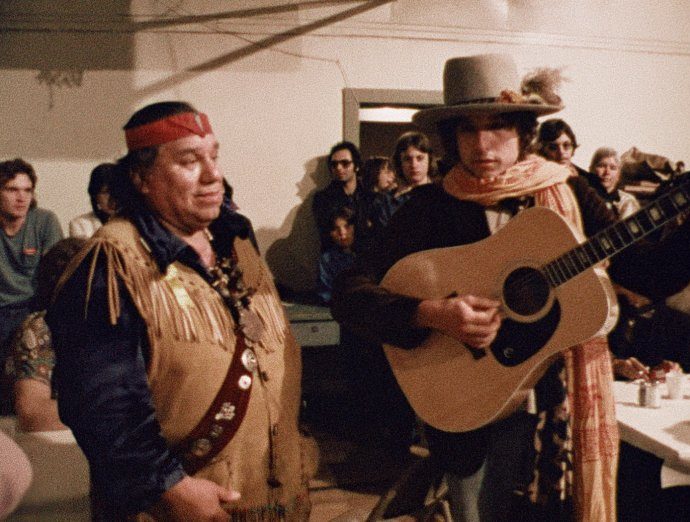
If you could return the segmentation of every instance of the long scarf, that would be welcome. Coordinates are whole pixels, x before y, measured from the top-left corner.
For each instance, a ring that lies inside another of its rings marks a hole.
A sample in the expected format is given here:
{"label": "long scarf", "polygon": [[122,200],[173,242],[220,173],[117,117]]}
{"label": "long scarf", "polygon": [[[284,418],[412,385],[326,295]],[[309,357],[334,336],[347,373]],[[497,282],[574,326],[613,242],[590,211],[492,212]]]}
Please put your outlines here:
{"label": "long scarf", "polygon": [[[552,520],[575,517],[577,521],[615,522],[615,483],[618,455],[618,432],[612,388],[613,375],[607,341],[603,338],[595,338],[565,351],[563,355],[564,365],[558,375],[562,388],[562,400],[540,412],[534,441],[535,455],[533,480],[524,493],[537,511]],[[484,206],[492,206],[507,198],[533,196],[535,205],[547,207],[562,216],[571,227],[584,237],[582,219],[576,198],[566,182],[571,173],[561,166],[536,156],[530,157],[512,166],[502,175],[488,179],[478,178],[469,173],[461,164],[456,165],[444,178],[443,184],[445,191],[458,199],[472,201]],[[568,513],[571,499],[576,513]]]}

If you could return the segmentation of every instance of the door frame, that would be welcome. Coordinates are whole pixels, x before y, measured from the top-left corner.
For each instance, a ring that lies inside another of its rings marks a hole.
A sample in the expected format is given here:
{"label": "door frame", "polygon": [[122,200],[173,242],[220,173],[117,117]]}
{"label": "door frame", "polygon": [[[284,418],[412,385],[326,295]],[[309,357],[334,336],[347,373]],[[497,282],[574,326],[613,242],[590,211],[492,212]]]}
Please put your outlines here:
{"label": "door frame", "polygon": [[343,139],[360,146],[360,130],[359,109],[377,107],[400,107],[420,109],[443,104],[443,95],[441,91],[423,90],[379,89],[362,89],[346,88],[342,90],[343,104]]}

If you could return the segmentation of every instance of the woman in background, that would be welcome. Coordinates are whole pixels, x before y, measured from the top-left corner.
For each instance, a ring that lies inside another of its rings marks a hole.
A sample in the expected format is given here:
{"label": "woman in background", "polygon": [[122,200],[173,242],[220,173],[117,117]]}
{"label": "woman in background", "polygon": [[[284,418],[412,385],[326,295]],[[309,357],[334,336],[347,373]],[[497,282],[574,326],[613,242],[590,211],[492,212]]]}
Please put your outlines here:
{"label": "woman in background", "polygon": [[641,208],[638,200],[634,195],[618,188],[621,180],[620,159],[615,149],[608,147],[601,147],[595,151],[592,157],[590,165],[590,172],[597,176],[605,192],[604,198],[607,202],[607,206],[615,212],[619,218],[626,218]]}
{"label": "woman in background", "polygon": [[116,204],[109,191],[110,181],[112,175],[114,164],[110,163],[103,163],[95,167],[91,173],[87,190],[89,195],[92,208],[92,211],[81,215],[73,219],[69,223],[69,237],[89,239],[100,227],[104,223],[116,212],[117,208]]}
{"label": "woman in background", "polygon": [[373,193],[387,193],[395,191],[398,187],[398,180],[396,174],[391,165],[389,158],[382,156],[373,156],[365,161],[362,168],[362,182],[366,191]]}

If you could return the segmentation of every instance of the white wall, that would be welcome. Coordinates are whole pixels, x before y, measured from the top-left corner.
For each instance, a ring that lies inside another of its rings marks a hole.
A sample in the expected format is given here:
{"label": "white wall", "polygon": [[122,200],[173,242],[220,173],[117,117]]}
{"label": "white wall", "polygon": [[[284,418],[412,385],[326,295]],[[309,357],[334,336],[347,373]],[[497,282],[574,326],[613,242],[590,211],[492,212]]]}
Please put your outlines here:
{"label": "white wall", "polygon": [[[310,212],[302,203],[328,180],[318,161],[342,135],[342,88],[440,89],[443,64],[448,57],[481,52],[510,51],[523,73],[540,66],[562,67],[570,80],[561,91],[567,108],[559,115],[571,123],[581,144],[574,159],[585,168],[594,149],[607,144],[622,152],[633,146],[689,163],[690,114],[685,97],[690,91],[690,42],[685,30],[690,20],[690,5],[683,1],[525,0],[413,0],[354,2],[297,2],[257,0],[241,2],[205,1],[106,0],[95,14],[92,1],[27,1],[5,0],[0,7],[0,158],[22,157],[34,164],[39,176],[38,195],[40,204],[56,211],[65,227],[70,218],[89,209],[86,187],[89,171],[99,162],[112,160],[125,152],[121,128],[132,112],[147,103],[168,99],[185,99],[209,114],[222,148],[220,161],[242,211],[253,220],[262,248],[279,279],[301,290],[310,286],[314,275],[316,241]],[[53,87],[52,104],[49,88],[38,80],[39,70],[50,68],[84,70],[80,87]],[[220,20],[161,27],[133,26],[126,21],[147,22],[154,15],[176,17],[225,12]]]}

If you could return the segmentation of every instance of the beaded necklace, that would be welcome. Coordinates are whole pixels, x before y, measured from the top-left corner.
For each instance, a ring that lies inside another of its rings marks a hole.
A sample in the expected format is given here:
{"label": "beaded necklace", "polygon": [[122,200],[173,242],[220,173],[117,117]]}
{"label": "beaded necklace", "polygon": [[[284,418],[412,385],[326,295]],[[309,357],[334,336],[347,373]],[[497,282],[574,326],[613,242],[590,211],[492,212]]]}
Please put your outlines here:
{"label": "beaded necklace", "polygon": [[228,307],[238,329],[244,336],[249,343],[258,342],[263,334],[264,328],[260,319],[250,307],[252,297],[257,290],[246,285],[243,278],[243,271],[239,268],[236,250],[233,248],[230,256],[218,258],[214,266],[207,270],[212,278],[211,286],[218,292]]}

